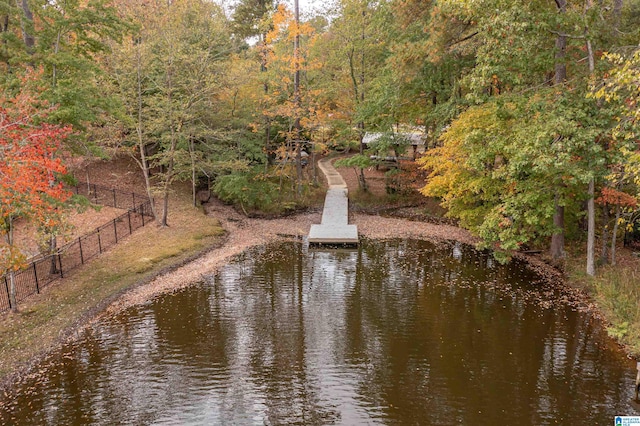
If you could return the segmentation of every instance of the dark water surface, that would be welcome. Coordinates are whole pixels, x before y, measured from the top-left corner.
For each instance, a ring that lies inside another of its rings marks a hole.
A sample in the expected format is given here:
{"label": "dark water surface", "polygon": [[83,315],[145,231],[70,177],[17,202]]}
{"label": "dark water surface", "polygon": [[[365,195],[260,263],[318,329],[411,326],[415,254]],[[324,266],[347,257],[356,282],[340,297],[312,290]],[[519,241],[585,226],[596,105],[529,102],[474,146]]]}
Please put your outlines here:
{"label": "dark water surface", "polygon": [[104,321],[41,366],[42,374],[26,381],[15,396],[1,400],[0,424],[116,424],[323,425],[327,424],[488,425],[611,425],[615,414],[636,414],[630,406],[636,366],[618,351],[595,321],[565,305],[549,302],[559,296],[544,287],[536,275],[517,262],[501,268],[487,256],[459,246],[436,247],[425,241],[364,241],[359,250],[313,251],[298,243],[283,243],[251,250],[213,276],[206,276],[201,284]]}

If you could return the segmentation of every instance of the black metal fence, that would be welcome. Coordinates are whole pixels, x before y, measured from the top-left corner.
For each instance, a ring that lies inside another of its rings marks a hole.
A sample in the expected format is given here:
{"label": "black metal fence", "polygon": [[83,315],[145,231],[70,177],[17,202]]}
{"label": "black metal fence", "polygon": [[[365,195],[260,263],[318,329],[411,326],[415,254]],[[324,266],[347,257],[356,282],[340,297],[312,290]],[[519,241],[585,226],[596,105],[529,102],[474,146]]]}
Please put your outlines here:
{"label": "black metal fence", "polygon": [[[101,253],[108,248],[152,220],[151,202],[147,197],[130,192],[126,192],[93,184],[72,187],[73,192],[86,197],[93,203],[127,210],[125,213],[99,227],[93,231],[78,238],[59,248],[55,254],[36,258],[24,269],[13,273],[13,279],[16,290],[16,302],[20,302],[32,295],[40,292],[42,288]],[[0,277],[0,312],[11,309],[10,286],[11,275],[7,274]]]}

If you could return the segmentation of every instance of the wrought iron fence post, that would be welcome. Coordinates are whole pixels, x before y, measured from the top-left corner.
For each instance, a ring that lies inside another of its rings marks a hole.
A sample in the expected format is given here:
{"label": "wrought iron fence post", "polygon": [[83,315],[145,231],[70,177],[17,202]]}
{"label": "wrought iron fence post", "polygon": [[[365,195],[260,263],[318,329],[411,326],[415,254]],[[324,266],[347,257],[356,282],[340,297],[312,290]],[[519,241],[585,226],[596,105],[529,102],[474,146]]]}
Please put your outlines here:
{"label": "wrought iron fence post", "polygon": [[97,228],[98,243],[99,247],[99,251],[100,255],[102,253],[101,236],[100,232],[100,228]]}
{"label": "wrought iron fence post", "polygon": [[127,213],[128,221],[129,231],[129,235],[133,234],[132,233],[131,214],[130,216],[131,210],[128,210]]}
{"label": "wrought iron fence post", "polygon": [[115,241],[116,245],[118,243],[117,228],[116,219],[114,219],[113,222],[114,231]]}
{"label": "wrought iron fence post", "polygon": [[4,277],[6,293],[9,307],[9,309],[13,309],[13,307],[11,301],[10,293],[8,283],[7,276],[5,275]]}
{"label": "wrought iron fence post", "polygon": [[59,252],[58,256],[58,260],[60,271],[60,278],[64,278],[63,269],[61,258],[61,254]]}
{"label": "wrought iron fence post", "polygon": [[80,256],[81,264],[84,264],[83,250],[82,248],[81,237],[79,237],[78,240]]}
{"label": "wrought iron fence post", "polygon": [[36,293],[40,294],[39,293],[39,283],[38,279],[37,272],[36,262],[32,262],[33,268],[33,272],[35,280],[36,288]]}
{"label": "wrought iron fence post", "polygon": [[144,207],[145,203],[142,203],[140,206],[140,212],[142,219],[142,224],[143,228],[145,226],[145,222]]}

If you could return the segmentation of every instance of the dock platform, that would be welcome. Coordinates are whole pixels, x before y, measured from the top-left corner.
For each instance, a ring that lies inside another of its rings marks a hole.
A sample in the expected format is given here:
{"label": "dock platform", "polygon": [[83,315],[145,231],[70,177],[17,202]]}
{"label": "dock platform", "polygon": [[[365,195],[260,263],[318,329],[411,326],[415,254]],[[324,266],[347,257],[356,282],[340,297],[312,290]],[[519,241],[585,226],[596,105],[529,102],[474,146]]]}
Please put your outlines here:
{"label": "dock platform", "polygon": [[329,161],[325,160],[321,160],[318,165],[327,178],[329,185],[325,200],[321,222],[319,225],[312,225],[309,233],[308,240],[310,244],[324,244],[357,245],[359,241],[358,233],[356,225],[349,225],[348,220],[348,192],[346,184],[340,175]]}

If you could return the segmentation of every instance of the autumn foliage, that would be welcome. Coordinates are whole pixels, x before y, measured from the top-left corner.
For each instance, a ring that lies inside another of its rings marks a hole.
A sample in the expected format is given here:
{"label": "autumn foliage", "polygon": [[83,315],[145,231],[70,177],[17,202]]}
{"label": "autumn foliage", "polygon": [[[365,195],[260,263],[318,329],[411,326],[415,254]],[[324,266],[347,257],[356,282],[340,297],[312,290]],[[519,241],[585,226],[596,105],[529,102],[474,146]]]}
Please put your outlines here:
{"label": "autumn foliage", "polygon": [[599,204],[607,204],[628,207],[636,208],[638,205],[638,200],[634,197],[626,193],[609,187],[606,187],[601,190],[601,196],[594,200]]}
{"label": "autumn foliage", "polygon": [[60,148],[60,143],[69,136],[72,128],[44,122],[53,108],[25,87],[29,81],[29,77],[23,81],[23,89],[16,95],[8,97],[0,93],[0,234],[4,237],[0,243],[0,271],[14,270],[22,266],[22,257],[13,242],[13,223],[16,218],[31,219],[38,227],[53,228],[58,225],[60,215],[57,208],[72,195],[57,180],[60,175],[66,173],[66,168],[56,154]]}

